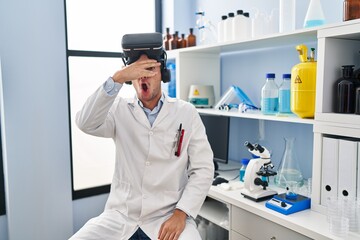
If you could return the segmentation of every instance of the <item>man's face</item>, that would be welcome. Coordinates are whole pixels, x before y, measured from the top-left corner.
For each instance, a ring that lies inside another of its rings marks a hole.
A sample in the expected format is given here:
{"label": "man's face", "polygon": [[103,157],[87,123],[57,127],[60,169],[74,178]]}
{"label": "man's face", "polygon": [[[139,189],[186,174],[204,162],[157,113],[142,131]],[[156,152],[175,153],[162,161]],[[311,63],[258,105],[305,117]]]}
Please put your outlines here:
{"label": "man's face", "polygon": [[[151,77],[142,77],[138,79],[133,81],[133,84],[139,99],[144,105],[146,107],[150,109],[153,109],[157,104],[157,103],[161,96],[161,75],[160,66],[156,66],[158,67],[153,67],[146,70],[148,70],[153,71],[157,73],[155,76]],[[149,59],[146,55],[141,55],[139,59],[136,61],[141,61]]]}

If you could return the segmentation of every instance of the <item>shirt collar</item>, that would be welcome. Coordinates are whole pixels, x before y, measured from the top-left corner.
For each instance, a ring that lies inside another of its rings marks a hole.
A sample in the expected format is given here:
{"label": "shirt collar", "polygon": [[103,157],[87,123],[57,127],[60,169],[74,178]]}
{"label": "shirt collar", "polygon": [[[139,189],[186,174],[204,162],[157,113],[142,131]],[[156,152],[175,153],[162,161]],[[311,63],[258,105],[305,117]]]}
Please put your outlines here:
{"label": "shirt collar", "polygon": [[163,92],[161,95],[161,97],[156,106],[153,110],[147,109],[149,108],[144,107],[143,103],[139,100],[137,96],[136,97],[138,103],[141,108],[145,111],[149,113],[155,113],[159,112],[162,106],[165,99],[165,96]]}

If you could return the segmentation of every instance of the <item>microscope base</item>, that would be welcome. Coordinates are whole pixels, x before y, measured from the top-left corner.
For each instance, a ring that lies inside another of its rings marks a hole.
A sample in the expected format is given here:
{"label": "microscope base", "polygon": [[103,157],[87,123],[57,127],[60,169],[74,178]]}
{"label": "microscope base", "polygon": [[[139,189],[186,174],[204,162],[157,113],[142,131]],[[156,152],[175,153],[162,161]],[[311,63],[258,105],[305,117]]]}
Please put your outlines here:
{"label": "microscope base", "polygon": [[270,199],[275,195],[277,195],[277,192],[273,190],[269,189],[265,190],[261,189],[255,190],[251,192],[247,189],[243,189],[241,192],[241,193],[244,197],[256,202],[264,201]]}

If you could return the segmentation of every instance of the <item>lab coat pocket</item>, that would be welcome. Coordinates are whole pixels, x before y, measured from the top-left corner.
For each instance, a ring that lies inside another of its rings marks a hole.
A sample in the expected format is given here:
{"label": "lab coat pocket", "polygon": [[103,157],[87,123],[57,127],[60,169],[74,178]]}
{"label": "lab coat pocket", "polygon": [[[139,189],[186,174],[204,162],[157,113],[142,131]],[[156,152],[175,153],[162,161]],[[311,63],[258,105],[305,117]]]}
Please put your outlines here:
{"label": "lab coat pocket", "polygon": [[169,131],[169,133],[165,133],[162,138],[163,144],[164,142],[163,148],[164,146],[164,152],[168,153],[166,155],[168,156],[167,159],[170,159],[175,157],[175,153],[177,146],[176,147],[178,140],[178,132],[176,131]]}
{"label": "lab coat pocket", "polygon": [[122,213],[126,215],[128,214],[128,210],[127,201],[131,190],[131,186],[129,183],[121,181],[117,180],[119,181],[113,181],[112,186],[111,184],[111,189],[109,197],[107,204],[108,207],[113,208]]}

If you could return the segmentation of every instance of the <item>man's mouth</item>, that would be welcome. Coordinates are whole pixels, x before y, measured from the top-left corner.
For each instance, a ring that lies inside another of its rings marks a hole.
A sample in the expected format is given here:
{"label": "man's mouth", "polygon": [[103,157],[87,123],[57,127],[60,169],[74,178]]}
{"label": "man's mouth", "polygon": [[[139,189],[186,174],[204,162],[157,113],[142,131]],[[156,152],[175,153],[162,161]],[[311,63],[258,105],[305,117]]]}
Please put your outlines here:
{"label": "man's mouth", "polygon": [[146,83],[142,83],[141,85],[141,89],[146,92],[148,89],[148,85]]}

